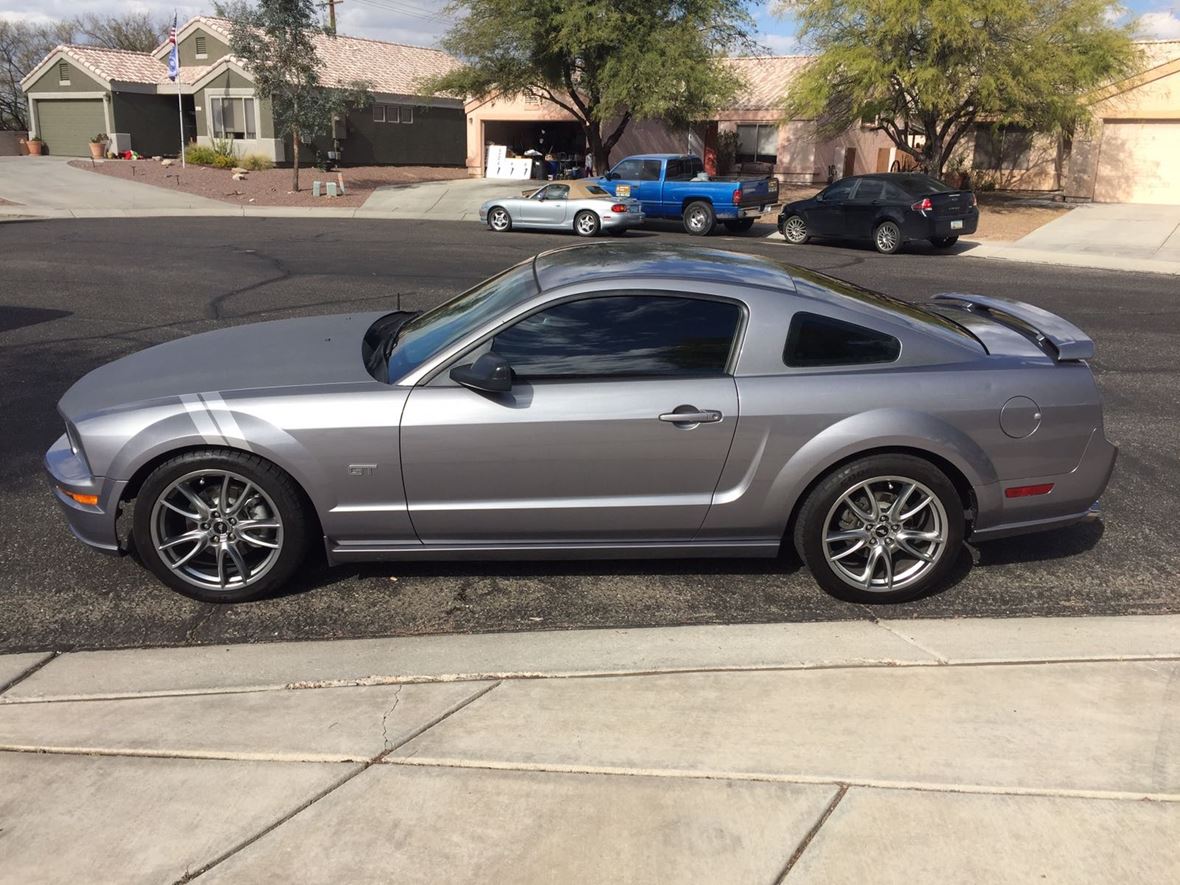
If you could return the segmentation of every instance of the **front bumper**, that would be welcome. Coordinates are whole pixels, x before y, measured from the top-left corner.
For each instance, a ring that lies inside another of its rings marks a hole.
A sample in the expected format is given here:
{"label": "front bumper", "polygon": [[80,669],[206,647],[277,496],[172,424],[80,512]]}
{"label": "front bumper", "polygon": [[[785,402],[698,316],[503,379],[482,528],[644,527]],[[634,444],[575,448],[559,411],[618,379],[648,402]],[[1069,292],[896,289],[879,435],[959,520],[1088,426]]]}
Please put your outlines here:
{"label": "front bumper", "polygon": [[[70,530],[79,540],[104,553],[118,555],[124,552],[119,541],[116,524],[122,495],[127,483],[123,481],[111,481],[91,474],[85,459],[73,451],[67,436],[63,434],[46,453],[44,463],[55,497],[65,514]],[[83,505],[67,495],[67,491],[87,495],[98,495],[98,505]]]}
{"label": "front bumper", "polygon": [[[1097,502],[1109,483],[1118,456],[1118,446],[1108,441],[1100,428],[1095,428],[1080,461],[1073,470],[1065,474],[1007,480],[977,490],[978,515],[970,537],[971,541],[984,541],[1059,528],[1097,518],[1100,514]],[[1051,482],[1054,488],[1048,494],[1010,499],[1004,497],[1004,489],[1011,486],[1034,485]]]}

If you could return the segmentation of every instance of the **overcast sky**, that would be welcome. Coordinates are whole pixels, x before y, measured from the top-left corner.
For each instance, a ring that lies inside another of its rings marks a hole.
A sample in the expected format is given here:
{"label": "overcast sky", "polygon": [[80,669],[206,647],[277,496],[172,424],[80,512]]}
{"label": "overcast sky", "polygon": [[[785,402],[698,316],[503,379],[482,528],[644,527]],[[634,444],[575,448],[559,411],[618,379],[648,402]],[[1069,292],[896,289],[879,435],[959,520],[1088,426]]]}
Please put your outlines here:
{"label": "overcast sky", "polygon": [[[447,21],[439,12],[446,3],[441,0],[344,0],[337,8],[338,30],[345,34],[431,46],[447,28]],[[160,0],[19,0],[0,0],[0,18],[45,22],[90,12],[105,14],[115,9],[146,11],[163,18],[177,11],[182,22],[188,17],[212,11],[212,3],[193,2],[177,4]],[[1180,0],[1129,0],[1126,5],[1143,17],[1143,37],[1180,39]],[[793,26],[790,20],[777,18],[769,12],[770,2],[758,4],[759,42],[776,54],[788,54],[800,51],[793,37]]]}

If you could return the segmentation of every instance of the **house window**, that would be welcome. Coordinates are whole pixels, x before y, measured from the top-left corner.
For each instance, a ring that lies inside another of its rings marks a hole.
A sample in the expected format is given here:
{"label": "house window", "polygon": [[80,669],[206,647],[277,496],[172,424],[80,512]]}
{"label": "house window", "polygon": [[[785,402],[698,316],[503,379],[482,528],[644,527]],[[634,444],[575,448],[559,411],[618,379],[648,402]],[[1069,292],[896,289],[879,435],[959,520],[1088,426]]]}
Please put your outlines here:
{"label": "house window", "polygon": [[194,40],[195,46],[195,57],[198,59],[203,59],[207,58],[207,48],[206,37],[203,35],[197,35]]}
{"label": "house window", "polygon": [[975,132],[974,155],[973,166],[978,169],[999,171],[1028,170],[1031,164],[1032,132],[1022,127],[1010,126],[979,126]]}
{"label": "house window", "polygon": [[400,109],[401,119],[401,123],[406,124],[413,124],[413,109],[409,106],[402,106]]}
{"label": "house window", "polygon": [[738,140],[737,161],[742,163],[751,162],[767,163],[773,165],[777,163],[778,132],[778,123],[759,123],[757,124],[739,124],[737,128]]}
{"label": "house window", "polygon": [[59,85],[66,86],[70,86],[70,68],[68,63],[64,61],[58,62],[58,79]]}
{"label": "house window", "polygon": [[254,139],[256,135],[255,99],[250,97],[241,98],[233,97],[211,97],[209,102],[212,118],[212,135],[216,138]]}
{"label": "house window", "polygon": [[413,123],[413,107],[388,104],[373,104],[373,120],[377,123],[401,123],[408,124]]}
{"label": "house window", "polygon": [[373,104],[373,119],[375,123],[382,123],[386,122],[386,106],[382,104]]}

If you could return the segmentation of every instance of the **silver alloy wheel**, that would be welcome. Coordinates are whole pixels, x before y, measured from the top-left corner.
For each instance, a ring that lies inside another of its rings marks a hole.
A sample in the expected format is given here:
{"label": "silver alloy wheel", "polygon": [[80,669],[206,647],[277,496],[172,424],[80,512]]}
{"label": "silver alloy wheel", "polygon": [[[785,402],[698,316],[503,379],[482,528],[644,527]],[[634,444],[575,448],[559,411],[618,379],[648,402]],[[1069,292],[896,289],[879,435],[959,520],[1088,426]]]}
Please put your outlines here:
{"label": "silver alloy wheel", "polygon": [[241,475],[228,470],[204,469],[187,474],[171,483],[154,503],[150,522],[152,542],[163,563],[188,583],[204,589],[238,590],[259,580],[274,566],[282,550],[283,528],[281,517],[272,499],[254,483]]}
{"label": "silver alloy wheel", "polygon": [[584,211],[577,216],[575,220],[577,233],[584,236],[590,236],[597,232],[598,222],[594,215],[590,212]]}
{"label": "silver alloy wheel", "polygon": [[917,582],[934,568],[947,549],[948,519],[943,503],[927,486],[910,478],[898,476],[882,476],[859,482],[844,492],[830,509],[823,525],[823,550],[828,563],[836,575],[851,587],[872,592],[888,592],[902,589]]}
{"label": "silver alloy wheel", "polygon": [[785,222],[783,231],[784,237],[789,243],[798,244],[804,241],[808,237],[806,225],[802,218],[798,216],[792,216]]}
{"label": "silver alloy wheel", "polygon": [[708,222],[708,212],[703,208],[698,206],[691,209],[687,216],[687,223],[690,230],[694,233],[704,231]]}
{"label": "silver alloy wheel", "polygon": [[500,207],[494,207],[489,214],[489,224],[493,230],[501,232],[508,230],[510,223],[510,218],[506,210]]}
{"label": "silver alloy wheel", "polygon": [[883,222],[877,229],[875,234],[876,244],[879,251],[885,253],[890,253],[894,251],[898,248],[900,237],[900,231],[896,224],[892,222]]}

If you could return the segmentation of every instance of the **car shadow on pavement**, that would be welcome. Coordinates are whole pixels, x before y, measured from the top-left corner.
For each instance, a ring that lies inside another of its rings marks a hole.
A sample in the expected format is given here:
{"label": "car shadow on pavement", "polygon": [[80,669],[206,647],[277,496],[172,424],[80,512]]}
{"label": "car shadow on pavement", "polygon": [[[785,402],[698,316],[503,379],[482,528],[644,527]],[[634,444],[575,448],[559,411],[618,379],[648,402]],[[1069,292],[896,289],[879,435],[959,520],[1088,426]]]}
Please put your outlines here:
{"label": "car shadow on pavement", "polygon": [[1102,538],[1106,528],[1100,520],[1053,530],[980,543],[976,548],[978,555],[977,565],[981,567],[1041,562],[1078,556],[1093,549]]}

